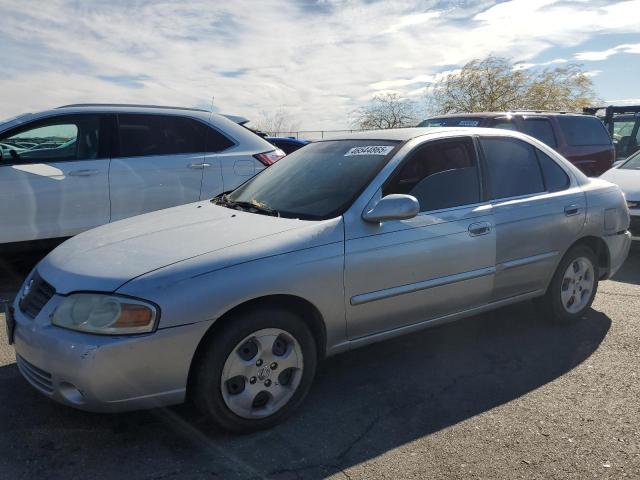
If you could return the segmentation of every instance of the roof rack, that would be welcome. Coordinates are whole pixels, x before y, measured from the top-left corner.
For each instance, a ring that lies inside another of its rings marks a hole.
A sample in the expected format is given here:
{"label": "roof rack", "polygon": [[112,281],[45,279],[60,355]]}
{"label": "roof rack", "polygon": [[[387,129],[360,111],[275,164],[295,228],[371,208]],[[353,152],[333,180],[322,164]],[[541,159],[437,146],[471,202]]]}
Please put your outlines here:
{"label": "roof rack", "polygon": [[56,107],[56,109],[70,108],[79,107],[124,107],[147,108],[163,109],[182,110],[194,111],[203,112],[210,112],[207,110],[197,108],[183,107],[169,106],[153,105],[131,104],[107,103],[79,103],[77,104],[72,104]]}
{"label": "roof rack", "polygon": [[549,113],[572,114],[580,114],[580,112],[571,111],[563,110],[545,110],[523,109],[517,109],[515,110],[509,110],[508,113]]}

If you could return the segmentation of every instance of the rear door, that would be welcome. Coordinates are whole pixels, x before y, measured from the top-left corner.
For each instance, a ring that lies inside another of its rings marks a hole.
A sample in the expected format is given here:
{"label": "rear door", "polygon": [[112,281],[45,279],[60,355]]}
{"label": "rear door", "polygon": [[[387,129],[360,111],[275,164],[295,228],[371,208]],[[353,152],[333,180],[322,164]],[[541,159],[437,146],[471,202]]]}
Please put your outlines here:
{"label": "rear door", "polygon": [[142,114],[117,114],[116,156],[112,160],[109,176],[111,203],[111,221],[199,200],[204,170],[212,165],[204,162],[205,148],[205,125],[191,118],[174,115]]}
{"label": "rear door", "polygon": [[0,164],[0,243],[14,242],[71,236],[109,221],[109,198],[108,183],[109,157],[108,121],[107,116],[95,114],[59,115],[21,125],[0,135],[0,146],[2,153]]}
{"label": "rear door", "polygon": [[348,335],[351,339],[453,314],[488,302],[491,297],[495,267],[495,252],[496,240],[490,203],[483,202],[479,168],[473,138],[460,137],[425,143],[415,148],[382,188],[382,197],[393,193],[414,195],[420,203],[420,213],[412,219],[386,221],[379,224],[366,223],[359,217],[350,219],[346,225],[345,266],[345,288],[347,311]]}
{"label": "rear door", "polygon": [[494,300],[511,298],[545,289],[562,254],[578,235],[584,224],[586,204],[584,194],[576,185],[572,187],[570,177],[560,165],[543,151],[520,139],[496,136],[482,136],[480,140],[496,229],[496,270]]}

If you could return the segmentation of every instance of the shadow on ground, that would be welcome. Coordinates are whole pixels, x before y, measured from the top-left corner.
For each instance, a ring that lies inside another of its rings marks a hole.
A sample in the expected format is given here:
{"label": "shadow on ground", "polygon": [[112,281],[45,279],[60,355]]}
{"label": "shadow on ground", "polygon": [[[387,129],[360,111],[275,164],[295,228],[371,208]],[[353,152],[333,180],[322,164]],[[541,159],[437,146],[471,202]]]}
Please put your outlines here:
{"label": "shadow on ground", "polygon": [[635,242],[630,251],[628,258],[620,269],[611,280],[639,285],[640,285],[640,245],[635,245],[639,242]]}
{"label": "shadow on ground", "polygon": [[48,252],[48,250],[24,253],[4,254],[0,254],[0,301],[5,300],[12,300],[23,281],[32,269]]}
{"label": "shadow on ground", "polygon": [[307,401],[288,422],[272,430],[245,436],[232,436],[207,429],[187,407],[114,415],[88,414],[57,405],[34,391],[18,374],[15,364],[0,368],[0,471],[5,478],[33,478],[42,473],[48,478],[70,478],[82,470],[94,478],[246,478],[288,479],[325,477],[512,400],[563,375],[590,356],[603,340],[611,324],[607,315],[591,310],[582,322],[569,326],[550,325],[538,317],[529,302],[336,356],[324,362]]}

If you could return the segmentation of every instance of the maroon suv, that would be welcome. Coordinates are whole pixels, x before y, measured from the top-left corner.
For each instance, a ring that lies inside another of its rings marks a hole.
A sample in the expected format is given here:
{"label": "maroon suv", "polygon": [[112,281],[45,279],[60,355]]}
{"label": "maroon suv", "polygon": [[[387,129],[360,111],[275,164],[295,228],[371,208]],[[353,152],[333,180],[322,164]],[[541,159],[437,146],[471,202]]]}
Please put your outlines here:
{"label": "maroon suv", "polygon": [[499,112],[465,113],[444,115],[427,119],[420,123],[419,127],[445,127],[455,126],[501,128],[520,131],[540,140],[556,150],[586,174],[590,176],[598,176],[611,167],[615,157],[614,147],[607,131],[601,120],[590,115],[554,112],[528,111],[519,111],[515,112]]}

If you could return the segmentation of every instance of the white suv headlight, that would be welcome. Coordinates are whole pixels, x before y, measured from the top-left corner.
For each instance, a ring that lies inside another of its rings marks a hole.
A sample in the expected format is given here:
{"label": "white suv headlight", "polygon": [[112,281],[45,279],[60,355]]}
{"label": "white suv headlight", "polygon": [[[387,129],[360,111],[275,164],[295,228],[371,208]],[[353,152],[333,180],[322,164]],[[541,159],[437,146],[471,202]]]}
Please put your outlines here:
{"label": "white suv headlight", "polygon": [[88,293],[76,293],[64,298],[53,314],[52,323],[57,326],[89,333],[119,335],[146,333],[154,330],[158,314],[157,307],[149,303],[134,299],[112,295]]}

